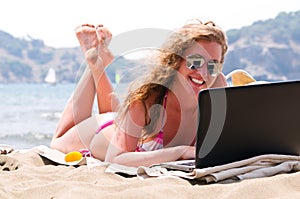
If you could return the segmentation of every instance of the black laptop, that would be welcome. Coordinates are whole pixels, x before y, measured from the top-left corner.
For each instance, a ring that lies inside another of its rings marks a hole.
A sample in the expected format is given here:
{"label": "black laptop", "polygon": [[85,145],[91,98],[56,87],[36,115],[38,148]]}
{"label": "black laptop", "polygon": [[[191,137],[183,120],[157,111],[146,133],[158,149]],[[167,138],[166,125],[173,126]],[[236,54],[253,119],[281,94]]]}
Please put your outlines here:
{"label": "black laptop", "polygon": [[[253,157],[258,155],[271,154],[300,155],[300,81],[290,81],[286,82],[282,82],[234,87],[219,88],[203,90],[199,94],[199,123],[197,133],[196,152],[195,165],[188,161],[181,161],[179,165],[183,163],[184,170],[190,170],[194,168],[203,168],[221,165]],[[179,169],[183,166],[173,165],[172,169]]]}

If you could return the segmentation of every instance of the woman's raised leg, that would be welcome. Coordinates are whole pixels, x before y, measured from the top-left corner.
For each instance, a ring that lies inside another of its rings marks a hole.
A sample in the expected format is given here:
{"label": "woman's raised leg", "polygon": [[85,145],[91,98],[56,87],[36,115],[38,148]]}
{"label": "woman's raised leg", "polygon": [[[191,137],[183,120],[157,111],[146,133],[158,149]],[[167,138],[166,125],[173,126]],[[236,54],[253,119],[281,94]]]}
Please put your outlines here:
{"label": "woman's raised leg", "polygon": [[[69,151],[87,147],[94,135],[94,133],[98,126],[98,123],[96,117],[91,117],[95,94],[97,91],[99,113],[107,112],[112,110],[112,97],[111,93],[113,90],[110,82],[104,71],[104,67],[111,62],[113,58],[104,44],[111,39],[111,34],[108,39],[108,30],[101,27],[97,27],[97,33],[94,26],[86,24],[76,29],[76,34],[86,58],[89,67],[87,67],[78,84],[73,94],[69,100],[58,124],[56,132],[51,143],[51,147],[58,149],[64,152],[68,152]],[[99,41],[99,36],[101,37]]]}
{"label": "woman's raised leg", "polygon": [[[96,89],[98,106],[99,110],[99,113],[111,112],[116,111],[119,104],[119,102],[116,97],[113,93],[113,87],[104,69],[112,62],[114,58],[112,54],[108,49],[108,45],[112,37],[112,36],[109,30],[101,25],[96,27],[96,32],[99,44],[98,44],[97,48],[89,50],[89,62],[93,77]],[[94,56],[97,56],[96,60]]]}

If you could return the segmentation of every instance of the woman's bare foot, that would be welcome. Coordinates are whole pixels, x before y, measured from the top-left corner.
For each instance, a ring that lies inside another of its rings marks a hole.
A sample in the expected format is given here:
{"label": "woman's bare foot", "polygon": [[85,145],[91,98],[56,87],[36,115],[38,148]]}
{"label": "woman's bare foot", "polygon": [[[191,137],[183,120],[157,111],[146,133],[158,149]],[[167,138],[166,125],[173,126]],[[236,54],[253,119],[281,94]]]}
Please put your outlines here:
{"label": "woman's bare foot", "polygon": [[108,46],[112,38],[112,34],[111,33],[107,28],[102,26],[103,25],[98,25],[96,28],[96,32],[98,39],[99,44],[98,47],[98,54],[102,59],[104,63],[105,67],[106,66],[111,63],[114,58],[112,54],[108,48]]}
{"label": "woman's bare foot", "polygon": [[89,65],[90,70],[91,69],[95,82],[97,82],[101,76],[104,71],[104,68],[109,64],[110,64],[113,59],[113,56],[109,50],[107,46],[108,45],[110,41],[112,36],[108,29],[103,27],[102,25],[98,25],[96,28],[94,25],[86,24],[83,25],[76,28],[76,35],[79,41],[82,50],[85,55],[86,60]]}
{"label": "woman's bare foot", "polygon": [[76,27],[75,32],[78,40],[80,44],[81,48],[84,54],[85,53],[90,49],[93,48],[96,48],[98,45],[98,41],[97,36],[95,30],[95,26],[90,24],[83,24],[83,25]]}

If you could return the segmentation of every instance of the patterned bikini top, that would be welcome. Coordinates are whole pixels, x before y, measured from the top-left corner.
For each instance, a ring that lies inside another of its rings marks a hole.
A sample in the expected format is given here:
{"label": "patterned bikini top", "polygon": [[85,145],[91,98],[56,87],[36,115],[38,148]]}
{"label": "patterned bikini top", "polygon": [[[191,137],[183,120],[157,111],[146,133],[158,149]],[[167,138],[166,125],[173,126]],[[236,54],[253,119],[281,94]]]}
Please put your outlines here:
{"label": "patterned bikini top", "polygon": [[[161,127],[161,130],[156,134],[152,136],[147,137],[146,139],[141,137],[138,143],[135,151],[138,152],[148,151],[152,151],[160,149],[164,148],[163,147],[163,127]],[[168,93],[167,91],[164,97],[163,105],[164,109],[162,120],[164,121],[165,112],[166,108],[166,105]]]}

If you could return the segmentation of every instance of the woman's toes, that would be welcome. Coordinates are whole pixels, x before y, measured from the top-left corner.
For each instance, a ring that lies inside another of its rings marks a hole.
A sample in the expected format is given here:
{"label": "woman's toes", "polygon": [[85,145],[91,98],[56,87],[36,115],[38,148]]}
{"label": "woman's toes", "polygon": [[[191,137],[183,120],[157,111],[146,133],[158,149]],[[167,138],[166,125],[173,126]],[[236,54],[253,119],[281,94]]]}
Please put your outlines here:
{"label": "woman's toes", "polygon": [[96,29],[98,39],[100,44],[108,45],[110,43],[112,36],[111,32],[105,27],[101,26],[103,25],[98,25]]}
{"label": "woman's toes", "polygon": [[92,27],[94,26],[88,25],[84,25],[77,27],[75,30],[76,36],[78,40],[83,51],[84,52],[92,48],[95,48],[98,44],[98,39],[96,33],[95,28]]}
{"label": "woman's toes", "polygon": [[82,24],[81,27],[86,27],[95,28],[95,26],[91,24]]}

